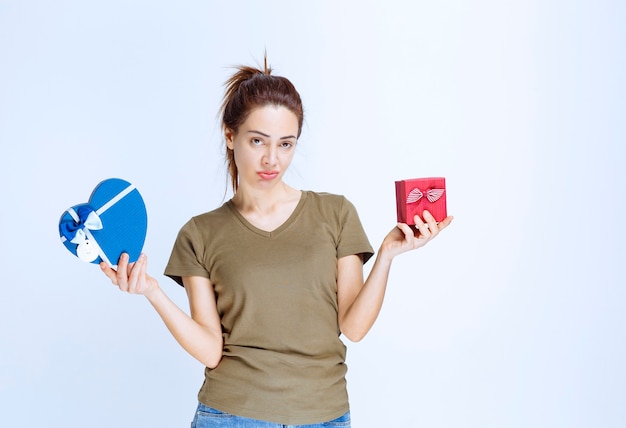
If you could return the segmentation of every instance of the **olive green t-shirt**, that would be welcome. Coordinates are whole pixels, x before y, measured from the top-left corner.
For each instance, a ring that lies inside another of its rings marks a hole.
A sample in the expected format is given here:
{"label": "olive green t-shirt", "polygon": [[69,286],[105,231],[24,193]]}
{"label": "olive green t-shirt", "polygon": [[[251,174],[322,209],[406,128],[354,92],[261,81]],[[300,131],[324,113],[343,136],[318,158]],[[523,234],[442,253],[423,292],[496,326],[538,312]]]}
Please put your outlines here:
{"label": "olive green t-shirt", "polygon": [[164,274],[181,284],[183,276],[199,276],[209,278],[214,287],[224,340],[223,358],[215,369],[205,369],[205,380],[197,398],[204,404],[232,414],[285,424],[307,424],[332,420],[344,414],[349,408],[346,387],[346,349],[339,337],[337,298],[337,259],[348,255],[362,254],[365,262],[374,254],[354,207],[344,196],[303,191],[298,205],[285,223],[271,232],[258,229],[247,221],[229,201],[216,210],[194,217],[181,228]]}

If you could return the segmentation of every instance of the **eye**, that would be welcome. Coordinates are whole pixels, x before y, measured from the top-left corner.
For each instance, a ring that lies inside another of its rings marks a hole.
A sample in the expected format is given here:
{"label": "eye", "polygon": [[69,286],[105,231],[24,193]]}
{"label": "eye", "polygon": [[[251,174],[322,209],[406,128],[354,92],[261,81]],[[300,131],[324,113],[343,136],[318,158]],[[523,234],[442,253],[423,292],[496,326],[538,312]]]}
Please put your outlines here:
{"label": "eye", "polygon": [[257,138],[253,138],[251,141],[251,144],[255,146],[259,146],[263,144],[263,141],[261,139]]}
{"label": "eye", "polygon": [[284,149],[289,149],[293,147],[295,145],[292,142],[288,141],[283,141],[280,146]]}

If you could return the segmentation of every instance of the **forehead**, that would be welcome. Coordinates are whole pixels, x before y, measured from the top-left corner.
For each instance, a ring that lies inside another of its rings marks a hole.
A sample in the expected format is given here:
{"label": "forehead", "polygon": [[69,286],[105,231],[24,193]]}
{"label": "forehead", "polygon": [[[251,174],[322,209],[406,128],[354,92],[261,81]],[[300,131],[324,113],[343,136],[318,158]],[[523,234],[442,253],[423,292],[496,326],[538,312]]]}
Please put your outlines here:
{"label": "forehead", "polygon": [[252,110],[242,125],[242,130],[247,131],[254,130],[262,132],[272,136],[298,135],[298,120],[296,115],[284,106],[266,105]]}

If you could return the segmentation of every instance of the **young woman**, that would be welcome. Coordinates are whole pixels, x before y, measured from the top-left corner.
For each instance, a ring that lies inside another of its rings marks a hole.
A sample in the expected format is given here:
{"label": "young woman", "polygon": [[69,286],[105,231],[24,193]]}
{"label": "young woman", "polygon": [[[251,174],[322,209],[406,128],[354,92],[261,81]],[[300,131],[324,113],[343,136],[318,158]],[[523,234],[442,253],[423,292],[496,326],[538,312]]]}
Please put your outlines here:
{"label": "young woman", "polygon": [[423,246],[451,223],[452,216],[439,223],[427,212],[415,218],[417,234],[407,224],[399,224],[384,238],[367,279],[363,278],[363,265],[374,254],[354,207],[344,196],[294,189],[282,179],[292,160],[302,128],[303,110],[299,94],[287,78],[274,76],[266,65],[263,71],[243,66],[228,80],[221,111],[227,152],[227,160],[234,196],[219,208],[191,219],[180,230],[165,273],[185,288],[190,303],[190,316],[174,304],[161,289],[157,281],[146,273],[147,260],[144,254],[132,265],[123,254],[116,272],[103,263],[101,267],[109,279],[123,291],[144,295],[158,312],[172,334],[185,350],[206,366],[204,383],[198,395],[199,403],[192,427],[279,427],[293,425],[309,427],[351,426],[346,387],[346,349],[340,334],[352,341],[360,341],[371,328],[381,308],[391,264],[394,256]]}

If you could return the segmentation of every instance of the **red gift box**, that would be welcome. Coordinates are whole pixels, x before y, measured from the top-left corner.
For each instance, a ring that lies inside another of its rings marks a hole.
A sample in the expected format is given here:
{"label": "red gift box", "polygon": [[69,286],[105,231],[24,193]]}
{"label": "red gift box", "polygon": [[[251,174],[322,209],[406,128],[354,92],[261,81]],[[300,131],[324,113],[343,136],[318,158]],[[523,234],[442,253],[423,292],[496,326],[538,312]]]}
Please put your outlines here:
{"label": "red gift box", "polygon": [[396,194],[397,216],[397,221],[403,223],[410,225],[415,225],[414,216],[418,215],[423,219],[422,212],[427,209],[433,216],[438,223],[447,217],[445,177],[431,177],[429,178],[420,178],[403,180],[395,182]]}

